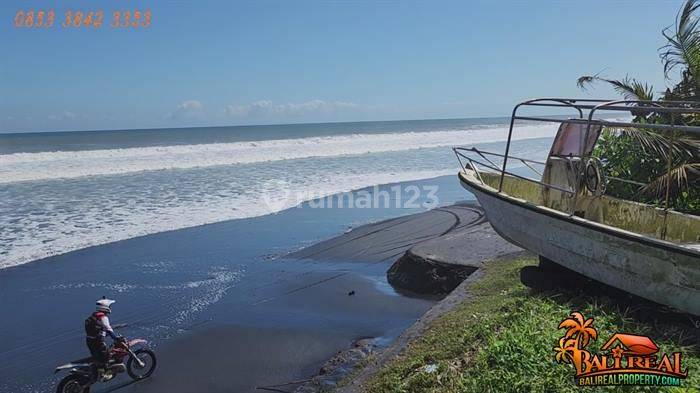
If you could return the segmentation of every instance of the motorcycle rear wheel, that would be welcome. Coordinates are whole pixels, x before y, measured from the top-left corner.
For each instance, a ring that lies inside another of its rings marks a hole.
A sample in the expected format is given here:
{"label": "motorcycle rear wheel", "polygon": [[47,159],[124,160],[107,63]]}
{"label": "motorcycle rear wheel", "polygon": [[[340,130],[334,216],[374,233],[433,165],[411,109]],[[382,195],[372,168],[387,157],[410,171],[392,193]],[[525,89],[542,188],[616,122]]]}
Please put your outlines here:
{"label": "motorcycle rear wheel", "polygon": [[76,374],[72,374],[65,377],[59,382],[56,392],[59,393],[90,393],[90,387],[86,386],[89,382],[88,378]]}
{"label": "motorcycle rear wheel", "polygon": [[129,357],[126,366],[128,375],[135,380],[141,380],[149,377],[154,371],[156,367],[156,357],[154,352],[148,349],[140,349],[133,352],[141,361],[145,363],[144,367],[139,367],[137,363],[133,357]]}

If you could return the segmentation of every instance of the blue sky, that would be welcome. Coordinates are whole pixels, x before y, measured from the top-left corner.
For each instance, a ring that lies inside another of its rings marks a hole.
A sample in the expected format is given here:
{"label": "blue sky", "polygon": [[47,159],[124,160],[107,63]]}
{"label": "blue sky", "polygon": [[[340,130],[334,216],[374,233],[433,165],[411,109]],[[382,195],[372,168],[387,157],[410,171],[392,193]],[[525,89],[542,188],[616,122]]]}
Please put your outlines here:
{"label": "blue sky", "polygon": [[[112,129],[305,122],[504,116],[516,101],[535,96],[615,96],[611,90],[602,86],[584,93],[574,85],[578,76],[602,71],[604,76],[621,78],[627,74],[652,83],[658,92],[666,86],[657,50],[664,42],[660,30],[673,23],[681,1],[576,1],[392,2],[246,1],[23,2],[3,1],[0,7],[0,48],[0,132]],[[151,9],[152,25],[146,29],[65,29],[58,26],[46,30],[18,29],[12,23],[18,9],[55,9],[59,22],[66,10],[103,9],[107,15],[118,9]]]}

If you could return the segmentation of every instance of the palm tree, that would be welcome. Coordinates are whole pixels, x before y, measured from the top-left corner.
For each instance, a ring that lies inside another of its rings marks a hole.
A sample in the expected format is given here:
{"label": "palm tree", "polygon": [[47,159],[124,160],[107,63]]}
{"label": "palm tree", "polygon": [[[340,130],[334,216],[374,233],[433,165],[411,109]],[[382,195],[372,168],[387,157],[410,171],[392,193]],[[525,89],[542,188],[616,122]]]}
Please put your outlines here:
{"label": "palm tree", "polygon": [[[658,201],[668,192],[674,200],[681,192],[689,190],[691,185],[700,181],[700,139],[695,136],[679,134],[669,136],[643,127],[643,124],[654,123],[700,125],[700,116],[684,116],[679,119],[653,112],[649,105],[637,104],[640,109],[631,110],[635,123],[640,123],[640,127],[622,129],[608,128],[603,136],[603,141],[620,138],[640,144],[646,157],[637,157],[642,162],[655,159],[658,163],[644,182],[649,184],[638,191],[648,198],[644,202]],[[676,100],[687,101],[700,101],[700,21],[695,14],[700,7],[699,0],[688,0],[678,13],[675,24],[664,29],[662,33],[668,42],[659,50],[665,77],[670,80],[674,71],[680,69],[680,80],[673,88],[669,88],[661,95],[659,102]],[[608,83],[623,97],[628,100],[654,101],[654,87],[628,76],[620,80],[609,79],[596,74],[581,76],[576,84],[583,89],[596,82]],[[689,212],[698,214],[700,207],[700,200],[695,208],[691,207]],[[644,166],[628,162],[626,163],[633,169]],[[620,197],[631,198],[630,192],[616,195]],[[605,156],[605,151],[598,151],[598,155]]]}
{"label": "palm tree", "polygon": [[[678,14],[675,25],[666,28],[661,32],[668,42],[660,50],[660,57],[664,66],[664,74],[667,79],[671,78],[672,71],[677,68],[681,68],[681,80],[672,90],[668,89],[663,95],[662,100],[698,100],[698,91],[700,91],[700,28],[698,24],[700,20],[696,18],[694,14],[700,7],[700,3],[696,0],[688,0]],[[577,82],[578,86],[585,89],[592,82],[603,82],[612,85],[616,91],[629,100],[646,100],[650,101],[654,99],[653,87],[628,76],[621,80],[607,79],[596,74],[591,76],[581,76]]]}
{"label": "palm tree", "polygon": [[597,330],[592,327],[593,322],[593,318],[585,319],[581,313],[577,312],[572,312],[571,317],[562,321],[559,326],[559,329],[566,328],[567,330],[564,337],[565,339],[574,338],[577,340],[577,347],[581,349],[585,348],[589,344],[590,339],[597,340]]}
{"label": "palm tree", "polygon": [[593,318],[585,319],[581,313],[577,312],[573,312],[570,317],[562,321],[559,326],[559,329],[566,328],[565,334],[559,341],[559,347],[554,348],[556,353],[555,358],[559,363],[573,363],[578,375],[582,374],[586,368],[584,364],[586,359],[590,358],[590,354],[585,348],[589,343],[591,339],[597,340],[597,331],[593,326]]}
{"label": "palm tree", "polygon": [[556,361],[560,363],[571,363],[574,357],[575,350],[578,350],[577,345],[577,340],[569,338],[563,337],[559,340],[559,346],[554,348]]}
{"label": "palm tree", "polygon": [[671,71],[678,67],[682,68],[681,75],[681,80],[675,88],[666,92],[667,99],[688,99],[697,100],[700,89],[700,35],[698,31],[698,19],[694,17],[694,13],[700,6],[695,0],[688,0],[678,14],[674,31],[669,27],[662,32],[668,43],[661,48],[661,58],[664,65],[664,75],[668,78]]}

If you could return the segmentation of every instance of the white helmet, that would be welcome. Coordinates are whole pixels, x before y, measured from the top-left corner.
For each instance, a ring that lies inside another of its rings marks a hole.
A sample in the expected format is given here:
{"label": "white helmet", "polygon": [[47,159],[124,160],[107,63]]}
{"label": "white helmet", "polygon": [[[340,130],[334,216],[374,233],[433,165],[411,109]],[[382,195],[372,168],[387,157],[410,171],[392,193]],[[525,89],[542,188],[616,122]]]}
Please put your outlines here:
{"label": "white helmet", "polygon": [[111,313],[111,305],[117,301],[113,300],[107,299],[103,296],[102,299],[97,300],[96,302],[97,308],[96,306],[97,311],[99,311],[107,313]]}

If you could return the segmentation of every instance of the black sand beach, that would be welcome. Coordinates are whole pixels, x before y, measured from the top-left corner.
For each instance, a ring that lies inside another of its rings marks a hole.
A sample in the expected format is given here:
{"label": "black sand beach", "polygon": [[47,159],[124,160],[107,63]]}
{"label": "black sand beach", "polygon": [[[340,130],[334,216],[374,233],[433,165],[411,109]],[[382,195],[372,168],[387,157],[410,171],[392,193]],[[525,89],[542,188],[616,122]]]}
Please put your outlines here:
{"label": "black sand beach", "polygon": [[[110,383],[95,385],[94,392],[254,392],[256,388],[309,380],[329,358],[364,338],[380,349],[386,347],[445,295],[419,294],[405,288],[394,288],[387,281],[387,270],[413,246],[422,253],[441,252],[446,259],[455,258],[454,243],[472,244],[463,259],[473,261],[514,251],[503,240],[488,230],[481,210],[462,198],[469,197],[451,176],[398,185],[438,186],[440,207],[427,211],[423,194],[416,207],[404,208],[395,200],[378,208],[315,208],[309,203],[276,214],[162,233],[94,247],[0,271],[0,314],[8,316],[0,335],[4,357],[0,362],[0,392],[50,392],[59,378],[49,375],[54,366],[85,356],[82,321],[90,313],[94,299],[103,295],[117,299],[112,317],[113,323],[126,325],[119,334],[149,339],[158,356],[158,369],[150,379],[135,384],[123,375]],[[55,331],[47,334],[44,327],[32,322],[37,309],[42,309]],[[439,239],[456,237],[448,248],[440,246]],[[387,185],[365,190],[371,193],[397,186]],[[297,382],[283,388],[289,392],[303,384]]]}
{"label": "black sand beach", "polygon": [[[158,370],[150,380],[131,385],[124,376],[109,384],[95,386],[94,391],[184,392],[207,391],[254,391],[256,386],[277,384],[312,377],[329,357],[361,338],[372,337],[379,346],[387,345],[435,303],[435,297],[402,296],[387,283],[386,272],[398,255],[417,242],[445,232],[455,223],[452,215],[440,213],[446,221],[407,220],[393,235],[367,238],[368,242],[358,242],[334,255],[305,255],[310,249],[289,255],[293,251],[345,232],[349,228],[426,210],[422,207],[343,208],[319,209],[303,205],[277,214],[162,233],[85,249],[0,271],[0,313],[4,316],[0,339],[3,357],[0,361],[0,392],[51,392],[58,378],[51,375],[54,366],[85,356],[82,321],[91,311],[94,300],[103,295],[116,299],[112,322],[128,324],[120,331],[121,335],[150,339],[158,355]],[[467,196],[451,176],[410,183],[439,186],[440,205],[452,204]],[[52,328],[34,322],[38,311]]]}

